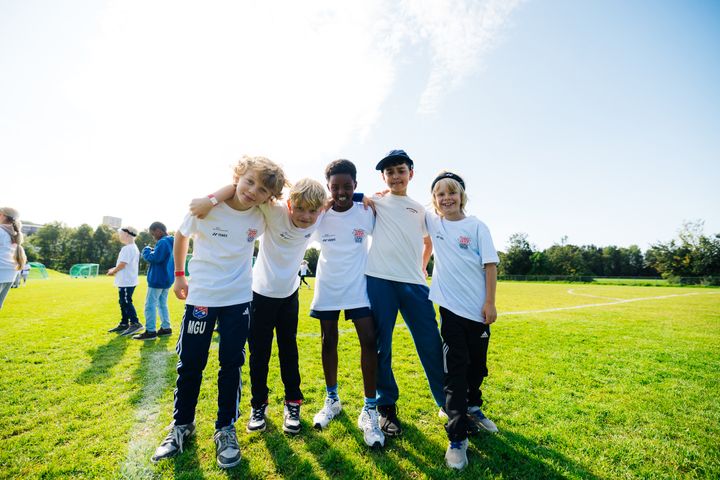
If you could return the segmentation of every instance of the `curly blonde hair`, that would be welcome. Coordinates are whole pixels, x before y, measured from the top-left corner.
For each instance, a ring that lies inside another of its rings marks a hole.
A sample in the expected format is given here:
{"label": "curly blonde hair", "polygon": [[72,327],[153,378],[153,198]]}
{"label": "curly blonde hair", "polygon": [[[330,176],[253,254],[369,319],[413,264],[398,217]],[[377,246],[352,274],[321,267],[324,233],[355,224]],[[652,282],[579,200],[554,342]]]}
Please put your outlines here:
{"label": "curly blonde hair", "polygon": [[237,184],[242,176],[249,171],[253,171],[257,173],[264,187],[271,191],[270,201],[276,200],[282,198],[282,191],[284,187],[289,187],[289,184],[281,167],[272,161],[265,157],[244,155],[234,168],[233,173],[233,183]]}
{"label": "curly blonde hair", "polygon": [[19,218],[19,214],[16,209],[9,207],[0,207],[0,213],[5,216],[5,223],[2,224],[2,228],[8,233],[11,238],[11,242],[16,245],[14,257],[18,270],[23,268],[28,259],[22,246],[24,238],[22,231],[22,224]]}

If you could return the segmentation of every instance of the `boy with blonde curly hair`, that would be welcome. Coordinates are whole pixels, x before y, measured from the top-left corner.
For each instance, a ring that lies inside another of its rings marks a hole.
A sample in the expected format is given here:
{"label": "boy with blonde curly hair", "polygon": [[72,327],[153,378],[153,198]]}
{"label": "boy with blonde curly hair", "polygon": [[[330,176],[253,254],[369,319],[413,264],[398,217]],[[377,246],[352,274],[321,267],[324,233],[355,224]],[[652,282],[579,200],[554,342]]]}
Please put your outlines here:
{"label": "boy with blonde curly hair", "polygon": [[[241,456],[234,425],[239,415],[238,407],[241,391],[240,371],[245,359],[244,347],[247,337],[252,314],[252,260],[255,239],[265,231],[265,220],[258,206],[281,197],[283,187],[287,184],[283,170],[267,158],[244,156],[235,167],[233,178],[235,189],[233,197],[220,204],[203,219],[188,214],[176,233],[174,246],[175,280],[173,291],[178,298],[187,302],[176,349],[179,356],[177,369],[178,375],[174,398],[174,419],[170,432],[152,457],[153,463],[183,451],[183,442],[195,432],[195,409],[199,394],[203,371],[206,365],[215,324],[217,321],[219,334],[218,410],[215,425],[216,461],[221,468],[229,468],[240,464]],[[191,264],[192,280],[189,286],[184,270],[190,236],[195,240]]]}

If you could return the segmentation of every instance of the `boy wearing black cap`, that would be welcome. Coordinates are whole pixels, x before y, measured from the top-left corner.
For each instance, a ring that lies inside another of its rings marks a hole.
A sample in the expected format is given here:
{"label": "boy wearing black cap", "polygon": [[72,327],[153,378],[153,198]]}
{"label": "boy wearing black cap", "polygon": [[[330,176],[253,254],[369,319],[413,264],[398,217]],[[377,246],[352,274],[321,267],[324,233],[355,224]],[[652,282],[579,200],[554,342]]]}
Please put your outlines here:
{"label": "boy wearing black cap", "polygon": [[376,324],[378,353],[377,382],[377,406],[382,430],[389,436],[399,436],[402,431],[396,412],[396,403],[399,397],[399,390],[392,371],[392,336],[398,311],[401,312],[415,343],[418,354],[429,382],[433,397],[438,407],[444,405],[442,343],[436,320],[434,307],[428,296],[429,291],[424,270],[432,251],[425,223],[425,207],[407,196],[407,187],[414,174],[414,163],[404,150],[393,150],[376,165],[390,191],[389,195],[375,199],[376,223],[366,269],[368,294]]}

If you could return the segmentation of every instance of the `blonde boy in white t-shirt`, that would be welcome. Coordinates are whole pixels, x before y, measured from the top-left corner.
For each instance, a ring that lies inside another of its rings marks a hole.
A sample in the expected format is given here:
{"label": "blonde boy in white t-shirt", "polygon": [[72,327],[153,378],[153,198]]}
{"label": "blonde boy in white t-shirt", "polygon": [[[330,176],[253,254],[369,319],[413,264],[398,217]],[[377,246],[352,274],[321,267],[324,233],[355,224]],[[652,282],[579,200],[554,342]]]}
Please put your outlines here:
{"label": "blonde boy in white t-shirt", "polygon": [[[174,456],[183,449],[183,442],[195,432],[195,409],[216,321],[220,335],[218,385],[218,409],[215,427],[216,461],[221,468],[230,468],[240,463],[241,456],[234,425],[239,415],[238,406],[241,390],[240,370],[244,362],[244,346],[247,338],[252,312],[252,259],[255,241],[265,230],[265,221],[258,205],[279,197],[286,182],[282,169],[266,158],[245,156],[234,169],[235,196],[216,207],[203,219],[188,214],[176,233],[174,246],[175,282],[173,289],[178,299],[187,300],[177,347],[179,357],[174,404],[173,424],[170,432],[151,458],[153,462]],[[193,257],[190,262],[191,282],[186,279],[184,269],[190,237],[194,239]]]}
{"label": "blonde boy in white t-shirt", "polygon": [[119,252],[116,266],[108,270],[107,275],[114,276],[114,285],[118,287],[121,316],[120,324],[108,331],[127,336],[142,328],[134,306],[132,297],[138,282],[138,275],[140,254],[135,242],[137,231],[134,227],[126,226],[118,230],[120,242],[124,245]]}

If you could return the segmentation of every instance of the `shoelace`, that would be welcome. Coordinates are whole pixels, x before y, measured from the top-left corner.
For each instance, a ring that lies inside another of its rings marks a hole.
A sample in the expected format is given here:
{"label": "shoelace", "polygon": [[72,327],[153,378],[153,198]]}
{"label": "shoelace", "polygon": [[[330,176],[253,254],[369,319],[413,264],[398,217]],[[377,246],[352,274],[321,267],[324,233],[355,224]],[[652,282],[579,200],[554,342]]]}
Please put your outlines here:
{"label": "shoelace", "polygon": [[369,424],[371,429],[374,434],[378,436],[382,436],[381,430],[379,424],[377,411],[374,409],[370,410],[369,408],[367,411],[368,415],[366,417],[365,421],[366,425]]}
{"label": "shoelace", "polygon": [[450,444],[450,448],[453,449],[461,449],[463,444],[463,441],[451,441]]}
{"label": "shoelace", "polygon": [[300,411],[300,405],[291,403],[287,403],[289,404],[286,404],[290,418],[295,419],[299,419]]}
{"label": "shoelace", "polygon": [[264,418],[264,407],[259,407],[261,408],[254,408],[253,407],[251,416],[253,421],[262,421]]}
{"label": "shoelace", "polygon": [[183,451],[183,447],[184,437],[182,432],[180,428],[176,426],[172,425],[170,427],[171,429],[165,439],[162,443],[162,445],[166,445],[170,443],[175,443],[178,445],[180,453],[184,452]]}
{"label": "shoelace", "polygon": [[220,430],[218,439],[219,445],[218,451],[221,452],[225,450],[229,447],[239,449],[239,446],[235,430],[231,429],[232,430]]}

